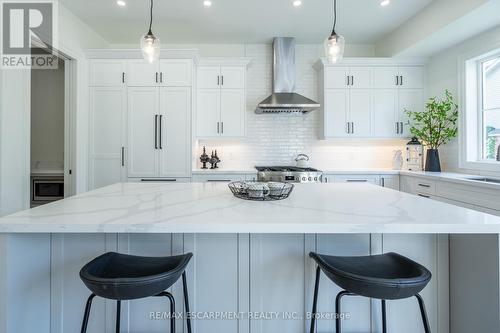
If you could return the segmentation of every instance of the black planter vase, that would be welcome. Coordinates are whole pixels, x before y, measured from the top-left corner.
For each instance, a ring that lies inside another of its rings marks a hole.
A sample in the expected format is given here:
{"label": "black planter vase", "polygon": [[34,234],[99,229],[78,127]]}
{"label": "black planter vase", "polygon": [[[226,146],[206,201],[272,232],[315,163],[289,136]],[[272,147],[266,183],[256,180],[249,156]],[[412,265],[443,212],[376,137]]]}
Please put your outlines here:
{"label": "black planter vase", "polygon": [[427,151],[425,167],[425,171],[434,172],[441,172],[441,169],[439,155],[438,149],[428,149]]}

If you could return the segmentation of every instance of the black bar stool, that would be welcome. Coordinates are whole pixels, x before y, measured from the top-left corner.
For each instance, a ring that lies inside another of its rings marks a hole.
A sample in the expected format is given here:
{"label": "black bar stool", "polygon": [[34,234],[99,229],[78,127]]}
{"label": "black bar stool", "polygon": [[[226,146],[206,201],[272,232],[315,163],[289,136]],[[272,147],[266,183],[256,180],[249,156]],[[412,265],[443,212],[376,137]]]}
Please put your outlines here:
{"label": "black bar stool", "polygon": [[395,300],[416,297],[419,305],[424,329],[426,333],[431,333],[423,299],[418,293],[424,289],[431,279],[432,275],[425,267],[407,258],[396,253],[390,253],[379,255],[355,257],[344,257],[323,255],[312,252],[308,255],[315,260],[318,265],[316,275],[311,323],[310,333],[314,333],[316,320],[318,291],[321,269],[327,277],[344,290],[337,295],[335,304],[336,312],[336,333],[341,333],[341,299],[345,296],[363,296],[371,298],[380,299],[382,304],[382,333],[387,333],[386,314],[386,300]]}
{"label": "black bar stool", "polygon": [[188,333],[191,333],[191,325],[189,314],[188,294],[185,269],[191,258],[192,253],[177,256],[165,257],[142,257],[109,252],[98,257],[85,265],[80,272],[80,278],[92,293],[89,297],[86,304],[82,326],[81,333],[86,333],[91,308],[92,300],[97,296],[117,301],[116,326],[116,332],[120,333],[120,321],[121,301],[157,296],[168,297],[170,304],[170,333],[175,333],[175,301],[173,295],[165,290],[170,287],[182,276],[185,307]]}

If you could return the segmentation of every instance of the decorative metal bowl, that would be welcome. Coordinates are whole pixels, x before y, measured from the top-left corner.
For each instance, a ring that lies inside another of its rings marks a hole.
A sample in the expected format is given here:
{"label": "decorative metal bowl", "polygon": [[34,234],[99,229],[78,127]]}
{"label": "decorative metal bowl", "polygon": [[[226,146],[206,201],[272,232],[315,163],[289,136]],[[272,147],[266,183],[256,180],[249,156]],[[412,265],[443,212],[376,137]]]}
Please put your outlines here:
{"label": "decorative metal bowl", "polygon": [[228,186],[232,192],[234,196],[243,199],[248,200],[261,201],[282,200],[288,198],[294,187],[294,185],[290,183],[267,182],[252,182],[236,181],[228,184]]}

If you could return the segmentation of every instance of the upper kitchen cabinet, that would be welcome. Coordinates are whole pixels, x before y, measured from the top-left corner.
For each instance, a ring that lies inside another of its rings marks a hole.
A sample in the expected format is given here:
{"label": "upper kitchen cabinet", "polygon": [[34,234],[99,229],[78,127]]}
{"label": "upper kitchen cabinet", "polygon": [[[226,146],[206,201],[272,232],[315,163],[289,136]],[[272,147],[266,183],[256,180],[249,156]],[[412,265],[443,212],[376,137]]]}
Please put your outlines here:
{"label": "upper kitchen cabinet", "polygon": [[126,82],[127,86],[157,86],[178,87],[191,86],[192,82],[192,60],[188,59],[164,59],[152,64],[148,63],[141,59],[134,59],[132,60],[128,60],[127,65]]}
{"label": "upper kitchen cabinet", "polygon": [[95,59],[90,61],[90,86],[95,87],[117,87],[125,85],[126,69],[126,60],[106,59]]}
{"label": "upper kitchen cabinet", "polygon": [[246,68],[249,62],[248,59],[205,59],[200,61],[197,71],[196,112],[196,136],[200,138],[219,137],[230,137],[235,138],[245,136],[245,113],[246,107],[245,103],[246,89]]}
{"label": "upper kitchen cabinet", "polygon": [[346,59],[339,65],[324,64],[321,60],[315,66],[320,73],[319,78],[319,86],[324,88],[320,92],[323,116],[323,139],[356,137],[369,138],[405,138],[410,136],[408,117],[405,110],[422,111],[424,107],[423,92],[424,80],[423,65],[415,63],[401,65],[390,59]]}

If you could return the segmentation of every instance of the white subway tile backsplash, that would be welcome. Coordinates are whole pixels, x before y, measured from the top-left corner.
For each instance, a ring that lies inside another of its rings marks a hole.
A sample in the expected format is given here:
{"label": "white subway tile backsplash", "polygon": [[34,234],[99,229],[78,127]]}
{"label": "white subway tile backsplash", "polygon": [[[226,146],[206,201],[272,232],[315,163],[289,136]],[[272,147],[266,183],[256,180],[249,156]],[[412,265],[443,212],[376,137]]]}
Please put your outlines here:
{"label": "white subway tile backsplash", "polygon": [[[239,140],[199,140],[196,150],[201,155],[202,146],[206,145],[208,151],[216,148],[223,161],[219,167],[229,170],[247,169],[257,165],[293,164],[295,156],[300,153],[308,154],[311,158],[310,165],[324,170],[343,169],[355,169],[392,168],[393,150],[404,149],[405,141],[397,141],[386,142],[363,140],[352,141],[348,140],[340,141],[319,141],[320,127],[320,111],[314,111],[308,114],[264,114],[258,115],[254,113],[256,105],[272,92],[272,45],[262,44],[245,45],[245,57],[251,58],[252,62],[247,71],[247,107],[246,138]],[[318,76],[312,65],[319,59],[319,45],[296,45],[296,92],[314,100],[318,100]]]}

